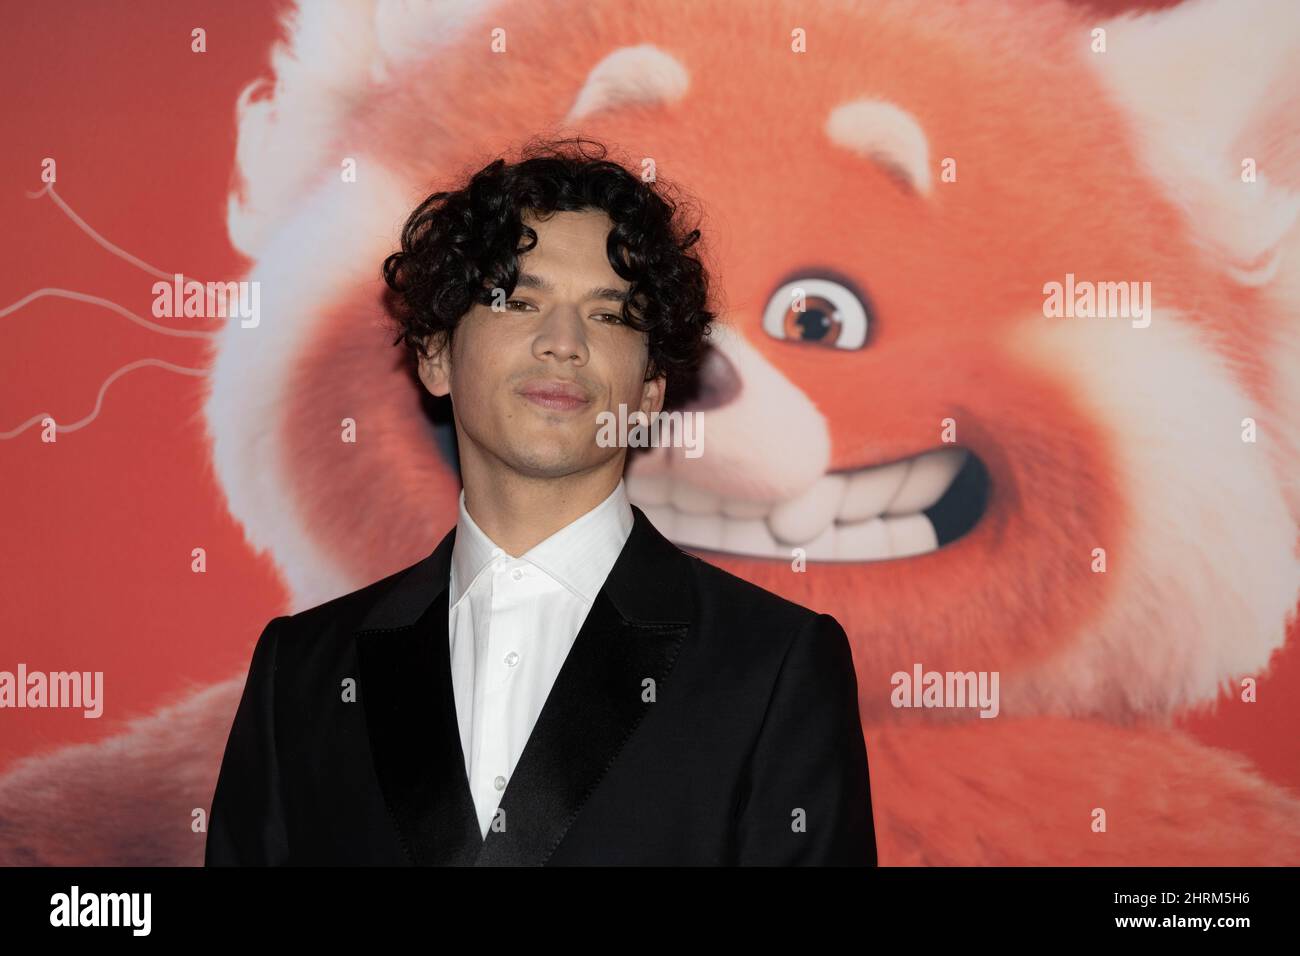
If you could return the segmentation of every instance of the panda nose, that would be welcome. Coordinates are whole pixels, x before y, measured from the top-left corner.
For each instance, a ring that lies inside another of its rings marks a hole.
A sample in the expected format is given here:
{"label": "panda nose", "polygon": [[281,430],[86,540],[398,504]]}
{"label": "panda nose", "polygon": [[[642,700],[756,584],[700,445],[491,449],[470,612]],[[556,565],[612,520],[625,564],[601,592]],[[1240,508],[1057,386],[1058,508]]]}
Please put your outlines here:
{"label": "panda nose", "polygon": [[726,406],[735,400],[741,391],[741,378],[732,362],[717,348],[709,346],[701,363],[697,378],[685,390],[689,396],[680,406],[681,411],[698,411],[713,410]]}

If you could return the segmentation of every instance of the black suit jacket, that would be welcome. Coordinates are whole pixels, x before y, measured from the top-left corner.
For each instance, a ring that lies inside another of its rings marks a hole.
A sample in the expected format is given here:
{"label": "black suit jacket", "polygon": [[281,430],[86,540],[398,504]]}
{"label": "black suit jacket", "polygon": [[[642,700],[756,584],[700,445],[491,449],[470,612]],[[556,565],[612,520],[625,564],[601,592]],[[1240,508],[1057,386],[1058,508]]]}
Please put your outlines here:
{"label": "black suit jacket", "polygon": [[267,625],[257,644],[224,754],[209,821],[205,865],[320,865],[825,864],[876,865],[865,741],[859,720],[855,671],[846,635],[834,618],[796,605],[678,549],[633,505],[634,527],[572,646],[502,797],[500,818],[482,839],[465,771],[449,671],[448,589],[454,527],[427,558],[368,587]]}

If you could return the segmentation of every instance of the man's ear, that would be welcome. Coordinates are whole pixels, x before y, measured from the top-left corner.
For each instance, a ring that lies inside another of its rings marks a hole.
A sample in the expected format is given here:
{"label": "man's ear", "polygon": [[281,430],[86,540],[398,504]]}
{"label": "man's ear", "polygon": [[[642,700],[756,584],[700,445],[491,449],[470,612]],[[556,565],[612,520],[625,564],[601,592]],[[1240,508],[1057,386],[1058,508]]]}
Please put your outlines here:
{"label": "man's ear", "polygon": [[449,356],[450,350],[447,346],[447,338],[441,333],[434,333],[425,339],[425,348],[429,355],[417,357],[418,375],[428,391],[437,398],[450,393],[450,367]]}
{"label": "man's ear", "polygon": [[666,394],[666,375],[662,374],[656,378],[646,382],[643,387],[643,395],[641,405],[641,411],[651,418],[655,417],[663,407]]}

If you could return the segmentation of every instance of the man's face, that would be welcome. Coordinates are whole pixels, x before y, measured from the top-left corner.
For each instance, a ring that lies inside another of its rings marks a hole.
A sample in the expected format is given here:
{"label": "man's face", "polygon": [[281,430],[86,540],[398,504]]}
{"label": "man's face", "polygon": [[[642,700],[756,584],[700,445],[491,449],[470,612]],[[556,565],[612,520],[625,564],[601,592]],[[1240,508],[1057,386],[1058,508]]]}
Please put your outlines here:
{"label": "man's face", "polygon": [[[620,295],[630,284],[614,272],[606,255],[606,241],[612,224],[604,211],[558,212],[544,222],[526,214],[523,221],[537,232],[537,245],[520,258],[520,281],[501,311],[477,304],[460,320],[449,352],[419,361],[420,377],[432,394],[452,396],[463,470],[469,457],[489,468],[503,467],[531,477],[558,478],[620,459],[619,471],[627,448],[598,446],[599,414],[624,404],[629,417],[638,409],[653,417],[663,405],[664,378],[644,382],[648,356],[647,335],[620,323]],[[525,391],[558,382],[580,389],[586,401],[570,408],[529,398]]]}

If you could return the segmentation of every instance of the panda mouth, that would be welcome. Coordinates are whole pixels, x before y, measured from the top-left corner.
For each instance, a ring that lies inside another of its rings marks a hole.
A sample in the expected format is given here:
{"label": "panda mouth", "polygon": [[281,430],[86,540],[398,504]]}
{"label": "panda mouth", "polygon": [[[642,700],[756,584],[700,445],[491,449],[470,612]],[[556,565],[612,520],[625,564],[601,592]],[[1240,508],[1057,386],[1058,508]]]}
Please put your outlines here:
{"label": "panda mouth", "polygon": [[749,557],[790,560],[792,548],[802,548],[808,560],[838,562],[895,560],[934,552],[960,538],[976,526],[986,510],[990,486],[988,470],[974,453],[959,447],[946,446],[884,464],[828,473],[796,499],[760,502],[731,497],[701,488],[669,473],[637,475],[633,465],[625,475],[629,500],[642,509],[661,533],[681,547]]}

